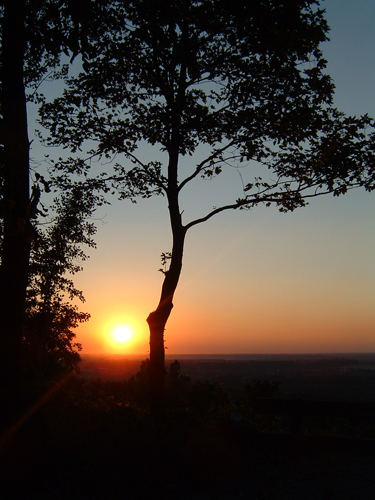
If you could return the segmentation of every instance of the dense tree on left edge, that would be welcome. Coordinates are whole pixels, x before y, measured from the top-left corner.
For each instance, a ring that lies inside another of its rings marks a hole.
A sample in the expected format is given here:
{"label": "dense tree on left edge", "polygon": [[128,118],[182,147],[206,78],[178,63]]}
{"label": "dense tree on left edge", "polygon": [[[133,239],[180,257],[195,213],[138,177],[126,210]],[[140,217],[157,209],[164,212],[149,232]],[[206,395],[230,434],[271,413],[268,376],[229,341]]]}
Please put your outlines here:
{"label": "dense tree on left edge", "polygon": [[[1,29],[1,84],[0,107],[1,197],[0,212],[2,233],[1,238],[0,309],[1,332],[0,347],[1,356],[0,383],[3,396],[17,398],[17,391],[22,385],[21,371],[25,360],[25,340],[28,336],[25,314],[27,310],[29,325],[31,310],[35,318],[36,305],[32,306],[27,299],[28,283],[35,291],[37,276],[29,273],[35,271],[35,260],[30,268],[30,255],[36,256],[35,246],[37,241],[40,251],[42,239],[47,245],[48,233],[42,233],[36,226],[40,212],[39,207],[41,192],[50,188],[41,174],[31,177],[28,129],[27,102],[29,98],[39,103],[39,88],[47,76],[52,78],[61,76],[67,69],[68,64],[62,64],[64,55],[65,63],[78,54],[85,40],[85,31],[89,26],[82,21],[87,18],[88,0],[73,2],[63,0],[55,1],[23,0],[17,1],[5,0],[0,5]],[[79,319],[72,317],[69,328]],[[65,236],[69,242],[70,235],[65,230]],[[46,272],[40,268],[35,272],[40,273]],[[30,337],[26,343],[30,345]]]}

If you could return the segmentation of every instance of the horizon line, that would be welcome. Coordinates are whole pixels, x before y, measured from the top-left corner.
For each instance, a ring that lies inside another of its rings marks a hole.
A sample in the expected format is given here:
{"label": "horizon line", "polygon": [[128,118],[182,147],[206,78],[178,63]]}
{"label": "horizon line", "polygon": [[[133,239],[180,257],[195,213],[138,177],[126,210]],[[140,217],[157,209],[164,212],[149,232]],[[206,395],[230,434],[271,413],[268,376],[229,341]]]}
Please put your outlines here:
{"label": "horizon line", "polygon": [[[239,352],[217,353],[212,352],[208,353],[166,353],[165,357],[168,358],[178,356],[254,356],[319,356],[354,355],[375,355],[375,351],[339,351],[329,352],[320,351],[316,352],[266,352],[259,353],[245,352],[247,353]],[[133,353],[103,352],[101,353],[95,352],[89,353],[80,353],[80,356],[103,356],[107,355],[112,356],[126,356],[139,357],[144,356],[148,357],[148,353]]]}

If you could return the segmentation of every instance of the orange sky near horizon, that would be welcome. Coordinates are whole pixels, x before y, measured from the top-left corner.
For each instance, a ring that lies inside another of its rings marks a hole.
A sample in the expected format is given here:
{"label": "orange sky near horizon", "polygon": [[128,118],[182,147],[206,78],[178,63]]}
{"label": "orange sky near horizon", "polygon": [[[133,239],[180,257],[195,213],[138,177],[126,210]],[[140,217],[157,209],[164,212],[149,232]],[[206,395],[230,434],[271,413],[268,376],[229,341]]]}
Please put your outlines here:
{"label": "orange sky near horizon", "polygon": [[[167,353],[262,353],[375,351],[374,265],[373,258],[375,248],[373,211],[374,200],[372,195],[357,192],[340,199],[316,200],[311,206],[292,214],[283,215],[269,210],[228,214],[188,234],[183,271],[166,331]],[[84,353],[111,353],[148,354],[147,314],[157,305],[163,275],[157,272],[165,230],[161,232],[157,206],[165,200],[154,200],[134,206],[130,204],[123,208],[127,221],[122,222],[129,230],[112,234],[110,224],[100,227],[100,247],[86,265],[78,283],[85,291],[87,302],[84,306],[92,315],[91,321],[80,327],[78,338],[84,345]],[[135,334],[131,342],[117,345],[110,341],[112,328],[121,324],[133,327]],[[150,214],[149,204],[154,205],[153,218],[143,222],[145,226],[132,227],[132,213]],[[127,235],[131,243],[124,247],[123,234]]]}

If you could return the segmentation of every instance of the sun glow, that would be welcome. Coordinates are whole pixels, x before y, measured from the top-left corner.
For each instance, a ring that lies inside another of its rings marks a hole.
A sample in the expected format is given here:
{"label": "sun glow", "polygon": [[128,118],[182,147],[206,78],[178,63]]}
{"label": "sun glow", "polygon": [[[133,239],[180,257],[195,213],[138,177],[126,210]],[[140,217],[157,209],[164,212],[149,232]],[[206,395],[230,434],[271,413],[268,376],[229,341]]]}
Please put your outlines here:
{"label": "sun glow", "polygon": [[131,328],[129,326],[121,325],[122,326],[118,326],[113,329],[112,336],[115,341],[119,343],[125,343],[129,341],[130,341],[133,336],[133,332]]}
{"label": "sun glow", "polygon": [[111,307],[104,311],[97,314],[93,320],[87,335],[90,339],[92,343],[96,342],[98,352],[105,354],[142,354],[148,352],[149,333],[146,321],[143,319],[145,315],[144,311],[138,312],[136,308],[134,313],[118,312],[111,303]]}

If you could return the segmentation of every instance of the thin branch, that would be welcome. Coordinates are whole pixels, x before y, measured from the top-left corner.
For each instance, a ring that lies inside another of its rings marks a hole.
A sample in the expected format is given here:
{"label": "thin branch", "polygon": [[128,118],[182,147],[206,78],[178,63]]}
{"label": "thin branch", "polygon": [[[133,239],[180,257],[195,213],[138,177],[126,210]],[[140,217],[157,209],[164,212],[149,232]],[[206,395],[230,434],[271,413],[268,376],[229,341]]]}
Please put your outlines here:
{"label": "thin branch", "polygon": [[41,79],[36,86],[30,97],[33,98],[41,85],[53,74],[54,70],[52,70],[49,72],[42,78]]}
{"label": "thin branch", "polygon": [[[127,156],[131,158],[136,163],[141,166],[145,173],[151,178],[154,183],[166,192],[167,192],[167,189],[163,182],[149,172],[147,168],[147,164],[143,163],[137,156],[127,151],[122,150],[124,151],[122,152]],[[121,178],[119,175],[118,179]]]}
{"label": "thin branch", "polygon": [[123,151],[125,155],[129,156],[132,159],[138,164],[145,170],[147,169],[147,165],[142,162],[138,157],[131,153],[127,151]]}
{"label": "thin branch", "polygon": [[184,186],[197,176],[204,168],[206,164],[212,160],[217,157],[218,154],[220,154],[226,150],[230,147],[236,142],[232,141],[220,149],[217,150],[211,155],[198,164],[194,172],[183,180],[178,187],[178,191],[182,190]]}
{"label": "thin branch", "polygon": [[[254,198],[240,200],[235,203],[216,208],[201,218],[193,220],[185,226],[186,231],[192,227],[208,220],[217,214],[224,211],[231,210],[235,210],[242,207],[253,205],[253,206],[264,203],[279,203],[282,195],[286,194],[286,192],[281,192],[270,194],[272,195],[259,198],[258,195]],[[334,188],[319,192],[318,193],[319,185],[317,185],[314,193],[306,194],[302,194],[301,199],[308,199],[336,192]],[[303,188],[298,188],[294,190],[289,190],[288,194],[295,194],[303,192],[307,189],[311,189],[315,185],[311,185]],[[359,186],[358,183],[346,188],[349,190]]]}
{"label": "thin branch", "polygon": [[248,164],[238,165],[234,165],[228,162],[231,160],[235,160],[242,157],[240,156],[242,155],[235,155],[219,160],[212,162],[212,165],[217,165],[215,164],[223,163],[230,167],[231,168],[237,169],[242,168],[248,168],[249,166]]}
{"label": "thin branch", "polygon": [[[201,217],[203,218],[196,219],[192,221],[185,226],[186,231],[195,225],[199,224],[208,220],[214,216],[215,215],[223,211],[230,210],[234,210],[251,203],[251,200],[242,200],[233,204],[223,206],[215,209],[210,212],[205,216]],[[273,200],[271,201],[275,201],[277,200]],[[264,201],[266,200],[261,200]]]}
{"label": "thin branch", "polygon": [[100,164],[104,165],[108,165],[114,162],[115,158],[119,155],[118,154],[116,151],[111,158],[106,162],[103,162]]}

